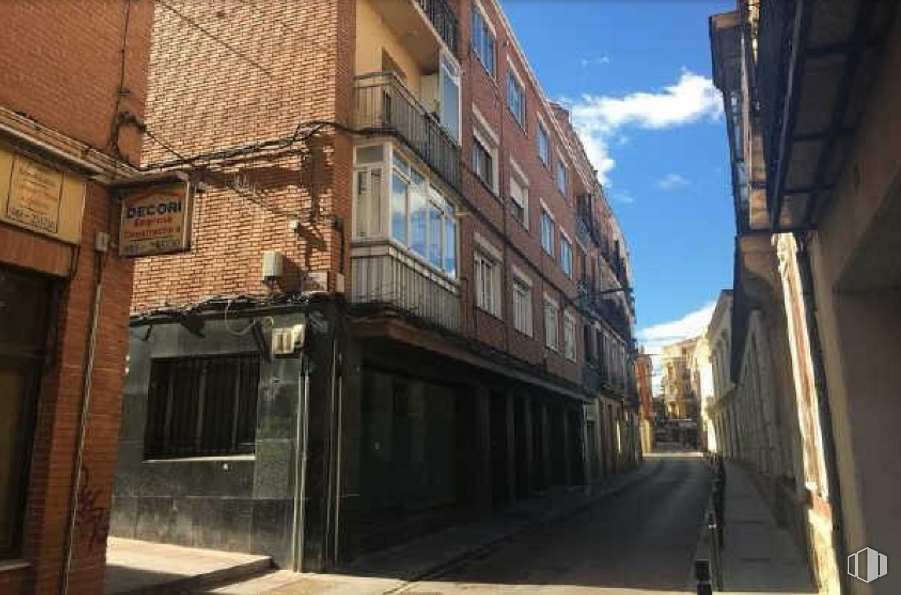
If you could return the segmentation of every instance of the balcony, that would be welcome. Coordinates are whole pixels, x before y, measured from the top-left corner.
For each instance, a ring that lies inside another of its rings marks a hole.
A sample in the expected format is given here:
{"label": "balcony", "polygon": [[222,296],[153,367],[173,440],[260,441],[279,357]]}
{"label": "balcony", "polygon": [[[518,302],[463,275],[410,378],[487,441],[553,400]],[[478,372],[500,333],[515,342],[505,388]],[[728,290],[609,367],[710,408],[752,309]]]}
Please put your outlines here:
{"label": "balcony", "polygon": [[372,5],[379,13],[383,20],[399,39],[403,39],[411,52],[417,58],[435,55],[441,42],[456,56],[458,52],[458,44],[459,30],[458,19],[446,0],[370,0]]}
{"label": "balcony", "polygon": [[355,304],[371,304],[392,306],[420,319],[452,331],[460,331],[460,298],[456,284],[424,263],[414,258],[388,242],[381,243],[355,246],[352,251],[352,281],[351,302]]}
{"label": "balcony", "polygon": [[387,134],[399,138],[437,173],[448,184],[457,190],[461,185],[460,148],[453,139],[393,72],[380,72],[358,76],[355,80],[355,103],[354,124],[357,130],[370,134]]}

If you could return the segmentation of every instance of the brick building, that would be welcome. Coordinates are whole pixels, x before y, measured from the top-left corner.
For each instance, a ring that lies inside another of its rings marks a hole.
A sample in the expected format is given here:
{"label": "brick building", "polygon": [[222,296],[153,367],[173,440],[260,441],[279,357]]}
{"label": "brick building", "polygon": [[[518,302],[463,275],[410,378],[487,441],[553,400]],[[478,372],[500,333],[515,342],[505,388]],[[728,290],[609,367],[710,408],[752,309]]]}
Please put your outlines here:
{"label": "brick building", "polygon": [[549,488],[593,482],[638,462],[638,438],[631,358],[634,314],[625,241],[564,109],[548,102],[496,1],[364,0],[198,2],[168,0],[159,4],[154,21],[144,158],[146,168],[185,171],[207,188],[194,204],[191,248],[183,253],[142,259],[136,264],[130,350],[112,531],[119,536],[270,554],[283,567],[318,571],[367,551],[488,512]]}
{"label": "brick building", "polygon": [[112,188],[119,179],[134,175],[141,148],[141,132],[125,122],[127,113],[141,117],[145,98],[153,4],[150,0],[111,2],[2,2],[0,11],[0,203],[0,593],[101,593],[118,430],[132,286],[132,262],[115,254],[115,241],[105,245],[117,232],[119,206]]}

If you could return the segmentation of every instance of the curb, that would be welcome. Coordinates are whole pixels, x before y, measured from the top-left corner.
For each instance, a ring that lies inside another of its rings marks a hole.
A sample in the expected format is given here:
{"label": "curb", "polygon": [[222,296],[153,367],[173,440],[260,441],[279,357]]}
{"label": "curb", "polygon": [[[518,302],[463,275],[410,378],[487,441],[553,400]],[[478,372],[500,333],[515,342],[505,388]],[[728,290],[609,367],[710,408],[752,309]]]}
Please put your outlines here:
{"label": "curb", "polygon": [[274,565],[270,557],[224,568],[213,570],[203,574],[186,577],[172,581],[158,584],[110,593],[104,595],[172,595],[176,593],[185,593],[203,588],[228,584],[263,574],[273,569]]}
{"label": "curb", "polygon": [[499,545],[519,535],[580,512],[592,506],[602,499],[617,494],[650,478],[658,472],[662,464],[660,458],[655,458],[652,465],[645,458],[645,463],[636,472],[645,467],[650,469],[639,473],[632,479],[614,487],[603,490],[592,496],[586,501],[555,513],[550,513],[544,517],[526,522],[521,526],[497,538],[466,551],[448,560],[437,564],[407,579],[401,585],[381,592],[381,595],[390,595],[402,592],[419,582],[440,577],[467,562],[479,557]]}

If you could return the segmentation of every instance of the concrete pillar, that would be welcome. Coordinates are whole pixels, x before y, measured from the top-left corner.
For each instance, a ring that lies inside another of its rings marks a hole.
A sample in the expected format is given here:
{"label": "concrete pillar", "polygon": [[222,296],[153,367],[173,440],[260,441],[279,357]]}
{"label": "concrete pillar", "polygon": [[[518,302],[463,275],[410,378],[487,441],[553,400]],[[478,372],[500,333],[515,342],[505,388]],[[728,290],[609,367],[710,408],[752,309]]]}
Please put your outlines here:
{"label": "concrete pillar", "polygon": [[515,425],[515,396],[511,393],[507,391],[504,395],[506,406],[506,439],[507,449],[506,464],[505,468],[506,472],[506,477],[508,501],[512,503],[516,498],[516,448]]}
{"label": "concrete pillar", "polygon": [[491,456],[490,415],[490,392],[484,385],[474,385],[471,389],[474,401],[474,411],[475,423],[473,435],[474,443],[474,472],[475,476],[474,485],[475,494],[474,505],[482,512],[490,511],[492,506],[492,479]]}
{"label": "concrete pillar", "polygon": [[530,494],[536,492],[537,483],[535,459],[535,454],[533,451],[533,432],[534,430],[532,422],[532,398],[525,395],[522,399],[522,405],[524,409],[523,423],[525,456],[527,477],[526,478],[527,492]]}
{"label": "concrete pillar", "polygon": [[569,486],[573,484],[574,480],[572,472],[572,460],[575,454],[572,445],[573,441],[570,433],[574,430],[569,422],[569,413],[568,408],[563,407],[561,412],[560,419],[558,423],[562,423],[562,434],[563,438],[562,443],[563,452],[564,480],[565,485]]}
{"label": "concrete pillar", "polygon": [[552,435],[550,431],[550,426],[548,406],[544,401],[540,406],[540,421],[542,428],[542,450],[540,460],[542,477],[544,486],[549,487],[552,482],[551,459],[551,441]]}

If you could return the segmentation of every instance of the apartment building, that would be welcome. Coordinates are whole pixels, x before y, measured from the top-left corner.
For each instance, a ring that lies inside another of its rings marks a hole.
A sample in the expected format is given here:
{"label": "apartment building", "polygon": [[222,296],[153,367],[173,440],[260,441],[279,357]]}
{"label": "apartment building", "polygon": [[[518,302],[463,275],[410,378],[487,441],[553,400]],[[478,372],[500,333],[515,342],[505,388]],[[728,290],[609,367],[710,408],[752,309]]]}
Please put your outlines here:
{"label": "apartment building", "polygon": [[692,386],[692,372],[691,361],[698,339],[694,337],[665,346],[661,349],[662,389],[667,417],[671,419],[697,421],[698,409],[698,401]]}
{"label": "apartment building", "polygon": [[0,6],[0,205],[0,594],[9,595],[40,593],[96,594],[101,592],[117,444],[132,283],[132,262],[117,252],[121,183],[138,174],[142,133],[127,120],[143,113],[153,2],[122,2],[92,3],[61,2],[3,2]]}
{"label": "apartment building", "polygon": [[[731,155],[737,233],[728,382],[735,383],[733,407],[726,400],[718,416],[727,422],[718,428],[718,446],[753,470],[776,513],[806,549],[819,590],[824,593],[896,593],[901,583],[899,577],[845,573],[859,568],[851,562],[874,554],[853,555],[868,547],[882,553],[898,550],[900,537],[893,522],[899,515],[899,475],[885,471],[900,450],[897,426],[900,411],[896,395],[899,324],[898,269],[901,253],[897,240],[901,171],[898,120],[894,113],[901,91],[897,74],[901,65],[901,25],[896,2],[828,1],[814,3],[738,2],[736,11],[711,16],[710,29],[715,83],[723,94]],[[869,568],[878,570],[878,561],[868,557]]]}
{"label": "apartment building", "polygon": [[564,109],[548,102],[496,0],[264,0],[246,2],[169,0],[158,5],[153,28],[144,164],[150,171],[184,171],[202,192],[195,195],[189,250],[137,260],[112,532],[125,537],[268,554],[282,567],[321,571],[366,552],[490,512],[542,491],[592,482],[637,463],[638,438],[630,359],[634,309],[626,243]]}

